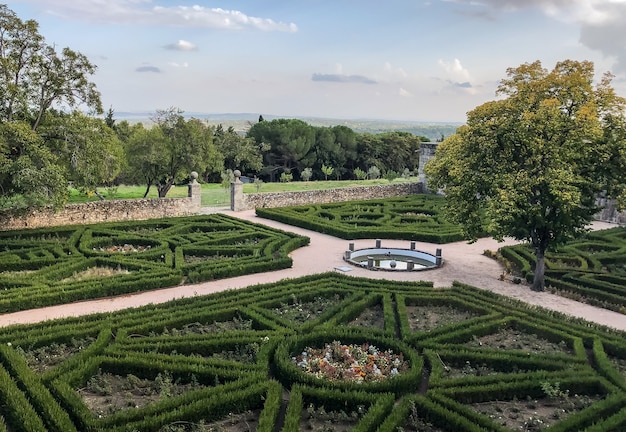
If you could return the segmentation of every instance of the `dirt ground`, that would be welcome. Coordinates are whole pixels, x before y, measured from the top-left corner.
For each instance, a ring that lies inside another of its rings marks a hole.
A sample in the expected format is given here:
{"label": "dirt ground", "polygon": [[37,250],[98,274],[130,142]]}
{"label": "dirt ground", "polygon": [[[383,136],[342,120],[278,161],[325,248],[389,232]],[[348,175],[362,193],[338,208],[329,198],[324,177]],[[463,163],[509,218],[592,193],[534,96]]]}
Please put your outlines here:
{"label": "dirt ground", "polygon": [[[330,271],[339,271],[351,276],[407,281],[432,281],[435,287],[449,287],[454,280],[505,295],[528,303],[561,312],[621,330],[626,330],[626,315],[599,308],[545,292],[533,292],[526,286],[499,280],[504,268],[494,260],[483,255],[484,250],[496,251],[499,247],[515,243],[512,239],[499,243],[491,239],[481,239],[472,244],[461,242],[439,245],[416,242],[416,249],[434,254],[437,248],[441,248],[444,264],[441,268],[418,272],[400,272],[372,271],[347,265],[342,258],[350,243],[354,243],[356,249],[375,246],[375,240],[344,240],[257,217],[254,210],[239,212],[223,211],[231,216],[308,236],[311,240],[310,245],[292,252],[293,267],[289,269],[176,287],[135,294],[74,303],[0,315],[0,326],[37,322],[50,319],[113,311],[150,304],[156,304],[179,298],[201,295],[263,283],[271,283],[287,278],[293,278]],[[410,248],[410,241],[382,240],[382,247]],[[591,229],[606,229],[616,226],[608,223],[595,222]],[[350,268],[345,273],[343,268]]]}

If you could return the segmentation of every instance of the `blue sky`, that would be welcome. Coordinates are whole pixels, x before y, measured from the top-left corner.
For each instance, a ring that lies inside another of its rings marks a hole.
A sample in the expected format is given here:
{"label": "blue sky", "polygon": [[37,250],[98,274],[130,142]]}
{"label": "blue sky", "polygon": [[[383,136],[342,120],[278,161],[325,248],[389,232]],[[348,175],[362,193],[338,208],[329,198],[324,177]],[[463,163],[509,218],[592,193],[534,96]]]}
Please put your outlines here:
{"label": "blue sky", "polygon": [[595,62],[597,77],[608,70],[615,75],[614,86],[620,95],[626,96],[626,0],[333,0],[289,1],[285,0],[211,1],[150,0],[16,0],[7,5],[22,19],[36,19],[47,43],[80,51],[99,67],[92,79],[102,94],[103,106],[119,112],[152,112],[174,106],[190,113],[256,113],[265,115],[404,120],[431,122],[464,122],[468,111],[495,97],[495,89],[508,68],[539,60],[550,70],[559,59],[589,60]]}

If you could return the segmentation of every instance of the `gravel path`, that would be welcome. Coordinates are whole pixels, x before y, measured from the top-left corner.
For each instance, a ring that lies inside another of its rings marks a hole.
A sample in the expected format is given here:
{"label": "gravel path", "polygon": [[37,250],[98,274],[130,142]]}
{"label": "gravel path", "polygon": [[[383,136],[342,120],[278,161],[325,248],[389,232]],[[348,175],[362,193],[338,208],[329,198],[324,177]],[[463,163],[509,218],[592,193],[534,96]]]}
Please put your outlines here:
{"label": "gravel path", "polygon": [[[110,312],[132,307],[161,303],[180,298],[208,294],[231,289],[238,289],[257,284],[274,282],[287,278],[296,278],[307,275],[338,270],[346,265],[342,258],[350,243],[355,243],[356,249],[374,246],[375,240],[362,240],[348,241],[256,217],[255,211],[233,212],[221,210],[231,216],[308,236],[311,240],[310,245],[292,252],[293,268],[266,273],[250,275],[127,295],[61,305],[0,315],[0,326],[39,322],[45,320],[104,312]],[[496,251],[501,246],[516,243],[511,240],[499,243],[491,239],[481,239],[472,244],[462,242],[440,245],[416,242],[416,249],[433,254],[437,248],[442,249],[444,264],[441,268],[419,272],[401,272],[371,271],[353,267],[344,274],[353,276],[404,281],[432,281],[435,287],[449,287],[454,280],[517,299],[533,305],[540,306],[621,330],[626,330],[626,315],[595,307],[545,292],[533,292],[528,287],[498,280],[503,268],[498,262],[483,255],[484,250]],[[382,246],[409,248],[409,241],[382,240]],[[608,223],[594,222],[592,229],[604,229],[616,226]]]}

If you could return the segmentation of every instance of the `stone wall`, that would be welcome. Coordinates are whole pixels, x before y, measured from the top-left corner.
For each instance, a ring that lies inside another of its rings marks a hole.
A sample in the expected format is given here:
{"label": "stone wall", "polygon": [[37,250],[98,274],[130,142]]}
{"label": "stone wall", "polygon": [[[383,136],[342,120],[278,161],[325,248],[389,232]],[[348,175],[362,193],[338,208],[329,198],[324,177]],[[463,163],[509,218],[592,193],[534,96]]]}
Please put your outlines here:
{"label": "stone wall", "polygon": [[8,230],[65,225],[84,224],[130,220],[142,220],[154,218],[185,216],[197,214],[201,208],[193,197],[180,198],[142,199],[101,201],[78,204],[69,204],[60,210],[56,212],[51,209],[29,211],[25,214],[15,217],[9,212],[0,212],[0,230]]}
{"label": "stone wall", "polygon": [[598,198],[596,204],[603,207],[603,210],[595,215],[595,220],[602,221],[622,225],[626,225],[626,211],[618,211],[617,206],[615,200],[608,200],[604,198]]}
{"label": "stone wall", "polygon": [[420,153],[418,171],[418,181],[423,184],[423,189],[425,192],[428,191],[426,176],[424,172],[424,167],[428,161],[430,161],[435,155],[439,143],[424,143],[426,142],[420,144]]}
{"label": "stone wall", "polygon": [[393,196],[402,196],[422,193],[422,183],[399,183],[397,184],[341,188],[322,190],[318,190],[291,192],[256,193],[248,194],[243,194],[240,201],[232,201],[238,203],[232,207],[232,210],[239,211],[257,208],[272,208],[299,205],[304,205],[381,198]]}

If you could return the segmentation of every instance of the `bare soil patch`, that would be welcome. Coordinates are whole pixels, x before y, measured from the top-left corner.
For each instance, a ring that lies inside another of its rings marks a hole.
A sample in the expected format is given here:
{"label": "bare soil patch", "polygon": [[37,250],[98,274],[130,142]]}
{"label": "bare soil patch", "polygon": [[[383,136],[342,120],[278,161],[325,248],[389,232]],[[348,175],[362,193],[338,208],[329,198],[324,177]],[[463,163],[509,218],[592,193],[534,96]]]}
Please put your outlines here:
{"label": "bare soil patch", "polygon": [[347,324],[350,326],[359,326],[371,328],[384,329],[384,315],[383,308],[381,304],[377,304],[373,306],[365,309],[360,315]]}
{"label": "bare soil patch", "polygon": [[467,343],[467,345],[477,347],[485,347],[509,350],[519,350],[531,353],[540,354],[574,354],[573,350],[563,341],[556,343],[550,341],[533,334],[528,333],[515,329],[507,327],[495,333],[480,337],[476,337]]}
{"label": "bare soil patch", "polygon": [[448,305],[438,306],[440,305],[424,305],[422,306],[406,306],[407,317],[411,331],[428,331],[439,327],[463,321],[475,317],[474,313],[456,308]]}
{"label": "bare soil patch", "polygon": [[333,432],[346,432],[352,430],[358,423],[366,411],[365,407],[361,407],[356,411],[348,412],[340,410],[327,411],[324,407],[317,407],[310,403],[307,408],[302,410],[300,430],[304,431]]}
{"label": "bare soil patch", "polygon": [[105,267],[98,266],[96,267],[92,267],[81,272],[78,272],[67,278],[61,280],[60,283],[66,283],[89,279],[94,278],[102,278],[115,276],[117,275],[130,274],[130,271],[121,268],[117,268]]}
{"label": "bare soil patch", "polygon": [[318,296],[308,301],[298,299],[294,294],[288,303],[284,303],[273,309],[273,312],[279,316],[298,323],[303,323],[311,319],[315,319],[325,311],[327,307],[334,305],[342,300],[341,296],[337,294],[329,297]]}
{"label": "bare soil patch", "polygon": [[140,378],[134,375],[121,376],[101,371],[88,380],[84,388],[77,390],[88,408],[97,416],[105,416],[113,414],[121,410],[141,408],[149,404],[165,398],[177,396],[185,392],[206,387],[194,380],[188,383],[182,383],[167,373],[159,373],[154,380]]}
{"label": "bare soil patch", "polygon": [[557,384],[547,392],[556,391],[554,395],[544,399],[519,401],[515,399],[510,401],[494,401],[472,404],[468,405],[474,410],[490,418],[495,422],[512,430],[534,432],[543,430],[559,422],[572,414],[581,410],[602,399],[602,396],[571,395],[566,391],[560,391]]}
{"label": "bare soil patch", "polygon": [[36,373],[42,373],[62,362],[71,356],[79,352],[91,344],[96,339],[90,338],[72,340],[70,343],[55,343],[37,348],[25,350],[18,346],[16,350],[24,356],[29,367]]}

